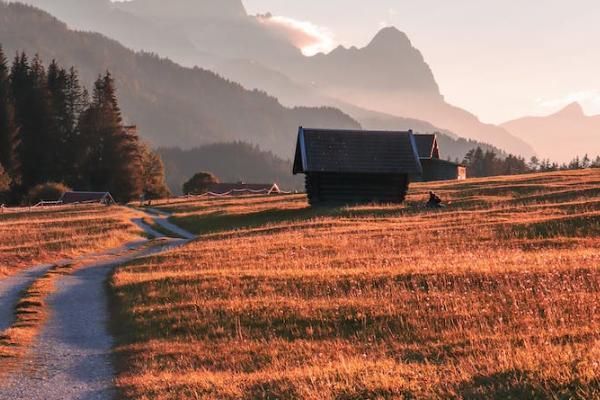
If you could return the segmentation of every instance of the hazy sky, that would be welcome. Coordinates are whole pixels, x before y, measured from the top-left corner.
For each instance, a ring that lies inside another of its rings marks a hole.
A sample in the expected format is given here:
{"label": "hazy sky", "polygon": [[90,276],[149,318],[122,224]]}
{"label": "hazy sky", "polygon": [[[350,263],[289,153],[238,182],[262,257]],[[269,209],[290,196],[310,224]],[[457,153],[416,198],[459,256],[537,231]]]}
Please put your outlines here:
{"label": "hazy sky", "polygon": [[448,101],[476,113],[483,121],[497,123],[524,115],[542,115],[555,111],[572,101],[579,100],[588,114],[600,114],[600,1],[595,0],[327,0],[243,0],[248,12],[253,14],[271,11],[274,15],[297,21],[321,36],[322,42],[317,48],[327,48],[338,44],[364,46],[382,26],[393,25],[407,33],[416,47],[422,51]]}

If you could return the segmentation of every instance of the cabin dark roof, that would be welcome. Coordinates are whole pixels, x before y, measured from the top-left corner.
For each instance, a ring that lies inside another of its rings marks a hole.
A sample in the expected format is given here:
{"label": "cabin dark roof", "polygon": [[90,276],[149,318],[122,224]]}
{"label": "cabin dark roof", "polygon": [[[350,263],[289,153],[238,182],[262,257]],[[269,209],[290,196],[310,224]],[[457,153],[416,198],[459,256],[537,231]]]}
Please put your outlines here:
{"label": "cabin dark roof", "polygon": [[415,139],[419,156],[419,158],[424,159],[439,158],[439,152],[437,142],[437,138],[435,134],[416,134]]}
{"label": "cabin dark roof", "polygon": [[294,174],[316,172],[345,173],[404,174],[422,174],[422,169],[418,155],[414,136],[411,131],[402,132],[313,129],[300,128],[298,138],[293,170]]}
{"label": "cabin dark roof", "polygon": [[279,187],[275,183],[267,184],[258,184],[236,183],[217,183],[219,184],[214,184],[209,187],[209,192],[216,194],[225,194],[231,192],[247,192],[245,193],[271,192],[280,193]]}
{"label": "cabin dark roof", "polygon": [[63,194],[60,200],[63,204],[88,203],[99,202],[108,202],[113,203],[114,201],[110,193],[106,192],[67,192]]}

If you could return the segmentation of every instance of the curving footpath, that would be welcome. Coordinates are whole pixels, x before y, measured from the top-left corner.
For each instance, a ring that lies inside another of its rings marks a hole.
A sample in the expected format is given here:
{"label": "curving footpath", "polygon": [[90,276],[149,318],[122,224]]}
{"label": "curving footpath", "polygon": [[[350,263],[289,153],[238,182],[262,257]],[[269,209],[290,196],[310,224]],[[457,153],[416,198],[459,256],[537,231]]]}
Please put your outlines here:
{"label": "curving footpath", "polygon": [[[108,300],[105,283],[116,266],[139,258],[158,253],[186,244],[190,240],[174,239],[164,239],[160,245],[149,248],[135,250],[124,256],[117,256],[101,262],[91,262],[80,264],[72,274],[60,278],[57,282],[55,292],[46,300],[50,311],[50,317],[29,353],[20,372],[8,376],[0,385],[0,399],[55,400],[81,399],[100,400],[109,400],[115,397],[114,380],[115,372],[111,362],[111,354],[113,343],[108,327],[109,317]],[[10,299],[12,306],[18,299],[18,293],[52,266],[42,266],[29,270],[18,277],[10,278],[0,283],[0,299]],[[9,319],[2,300],[0,321],[5,322],[0,327],[9,326],[12,316],[13,307]],[[150,235],[164,236],[153,230],[140,220],[142,228]]]}
{"label": "curving footpath", "polygon": [[14,313],[15,307],[21,296],[23,291],[29,287],[32,283],[41,277],[52,268],[55,264],[48,264],[30,268],[23,272],[7,278],[0,280],[0,333],[10,327],[14,320]]}

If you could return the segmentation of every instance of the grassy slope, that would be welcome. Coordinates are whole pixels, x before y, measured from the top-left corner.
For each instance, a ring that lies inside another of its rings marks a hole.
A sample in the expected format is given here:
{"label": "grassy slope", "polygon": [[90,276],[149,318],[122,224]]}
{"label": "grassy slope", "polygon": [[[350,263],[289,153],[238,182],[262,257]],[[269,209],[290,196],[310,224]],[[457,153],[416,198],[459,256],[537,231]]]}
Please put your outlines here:
{"label": "grassy slope", "polygon": [[[282,399],[503,398],[596,398],[600,396],[600,314],[598,310],[600,276],[600,170],[594,170],[434,184],[415,184],[406,206],[373,206],[309,211],[302,196],[186,201],[160,206],[176,213],[175,222],[205,235],[187,247],[139,261],[117,271],[111,285],[115,295],[115,314],[119,370],[118,385],[125,398]],[[447,209],[433,212],[420,207],[431,187],[453,204]]]}
{"label": "grassy slope", "polygon": [[129,241],[139,239],[139,229],[129,221],[133,212],[125,207],[82,206],[80,207],[64,207],[49,209],[36,209],[32,211],[14,212],[8,210],[0,216],[0,277],[13,273],[28,266],[60,260],[119,246]]}

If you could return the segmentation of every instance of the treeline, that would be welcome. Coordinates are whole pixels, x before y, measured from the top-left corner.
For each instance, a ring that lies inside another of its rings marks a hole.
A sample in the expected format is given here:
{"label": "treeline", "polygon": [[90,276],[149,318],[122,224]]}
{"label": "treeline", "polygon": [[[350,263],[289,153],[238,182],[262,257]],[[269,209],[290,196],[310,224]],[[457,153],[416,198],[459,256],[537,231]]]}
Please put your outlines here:
{"label": "treeline", "polygon": [[541,160],[534,156],[528,161],[522,157],[511,155],[502,158],[492,151],[485,151],[480,147],[469,151],[462,162],[468,167],[468,177],[482,177],[504,175],[511,175],[529,173],[592,168],[600,168],[600,155],[593,160],[587,155],[581,158],[576,156],[571,162],[561,164],[545,159]]}
{"label": "treeline", "polygon": [[57,182],[80,191],[110,191],[117,200],[127,202],[144,194],[149,197],[165,196],[168,192],[161,159],[149,146],[141,142],[135,129],[124,125],[115,90],[115,83],[110,73],[99,76],[94,85],[91,96],[88,91],[80,82],[77,71],[73,68],[65,69],[53,61],[46,69],[37,55],[30,61],[25,53],[17,54],[10,68],[0,46],[0,192],[13,203],[22,202],[28,192],[37,185],[53,182]]}

